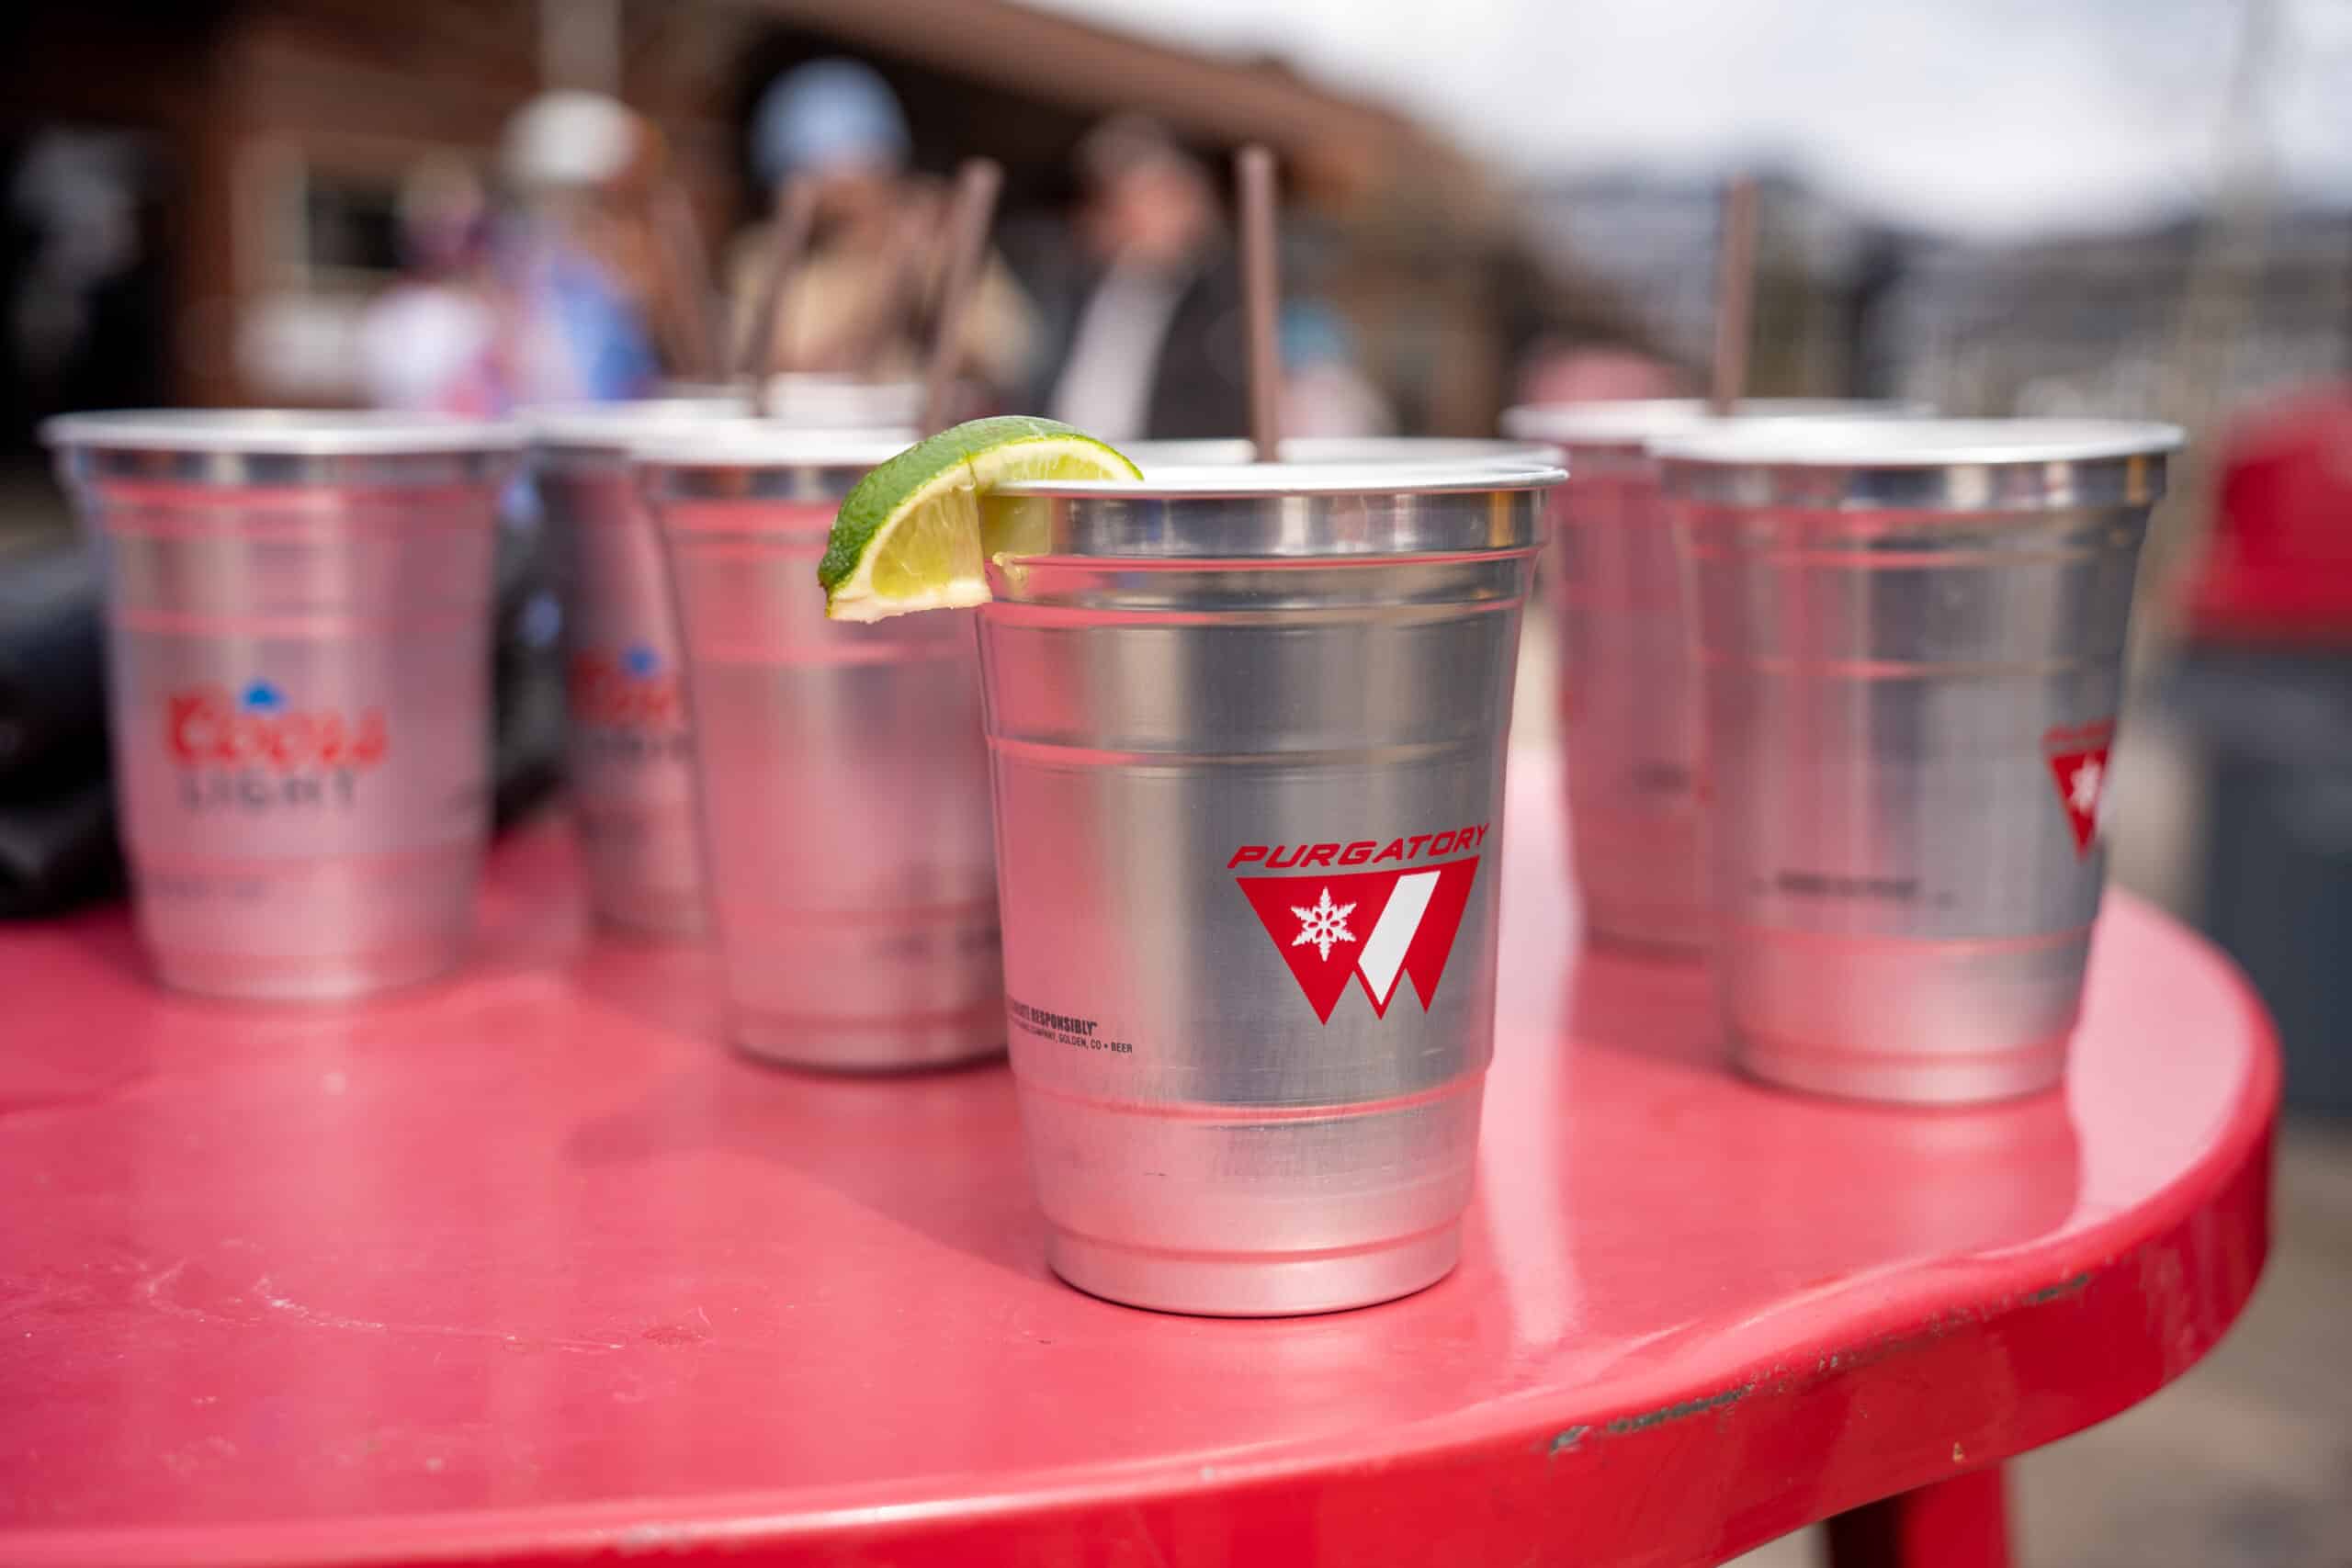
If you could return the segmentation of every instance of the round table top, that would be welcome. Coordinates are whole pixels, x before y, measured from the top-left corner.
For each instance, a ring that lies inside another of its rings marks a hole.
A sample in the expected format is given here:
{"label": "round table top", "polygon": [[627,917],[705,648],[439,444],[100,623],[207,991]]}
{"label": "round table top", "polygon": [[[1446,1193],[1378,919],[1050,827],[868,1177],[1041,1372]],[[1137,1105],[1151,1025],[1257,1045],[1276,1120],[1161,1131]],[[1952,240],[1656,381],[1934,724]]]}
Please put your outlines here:
{"label": "round table top", "polygon": [[1579,1562],[1707,1562],[1810,1520],[2045,1443],[2139,1400],[2199,1359],[2241,1309],[2263,1264],[2278,1070],[2268,1023],[2236,972],[2202,942],[2127,897],[2109,901],[2068,1089],[1999,1109],[1928,1113],[1814,1101],[1736,1079],[1719,1061],[1704,976],[1683,965],[1577,950],[1551,755],[1513,758],[1498,1042],[1463,1265],[1412,1299],[1321,1318],[1226,1322],[1159,1315],[1091,1300],[1047,1275],[1003,1066],[878,1081],[798,1075],[752,1064],[719,1045],[709,955],[585,936],[561,821],[526,828],[494,852],[479,961],[459,979],[352,1010],[258,1010],[168,997],[149,986],[120,909],[0,935],[0,1558],[13,1563],[566,1562],[657,1551],[662,1559],[944,1565],[1005,1551],[1064,1562],[1514,1561],[1574,1546]]}

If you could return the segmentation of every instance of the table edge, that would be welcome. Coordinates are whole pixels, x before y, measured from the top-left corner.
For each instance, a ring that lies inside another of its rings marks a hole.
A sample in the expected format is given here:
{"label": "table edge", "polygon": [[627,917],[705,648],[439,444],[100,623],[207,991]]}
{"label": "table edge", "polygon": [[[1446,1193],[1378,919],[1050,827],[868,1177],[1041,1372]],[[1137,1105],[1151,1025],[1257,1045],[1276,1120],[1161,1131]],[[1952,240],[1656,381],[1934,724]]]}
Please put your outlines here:
{"label": "table edge", "polygon": [[[1164,1461],[1068,1471],[1043,1489],[910,1500],[904,1484],[840,1489],[815,1497],[775,1491],[288,1522],[0,1532],[7,1559],[24,1568],[231,1562],[254,1568],[374,1568],[391,1563],[474,1562],[537,1568],[653,1555],[667,1562],[887,1564],[905,1568],[1011,1557],[1159,1561],[1170,1535],[1198,1538],[1204,1510],[1239,1531],[1315,1524],[1328,1532],[1335,1514],[1385,1520],[1373,1539],[1395,1552],[1409,1536],[1397,1509],[1442,1519],[1448,1540],[1494,1551],[1554,1545],[1571,1519],[1591,1545],[1592,1514],[1632,1461],[1654,1472],[1662,1448],[1786,1452],[1791,1432],[1853,1398],[1858,1373],[1908,1357],[1914,1382],[1967,1394],[1980,1406],[1952,1427],[1952,1455],[1889,1453],[1803,1498],[1737,1457],[1728,1466],[1755,1496],[1713,1490],[1711,1508],[1671,1510],[1641,1561],[1652,1568],[1713,1562],[1838,1512],[2005,1460],[2097,1424],[2155,1393],[2203,1359],[2244,1311],[2268,1256],[2271,1165],[2282,1076],[2274,1025],[2242,971],[2206,939],[2141,900],[2117,891],[2109,896],[2195,948],[2225,977],[2248,1024],[2253,1063],[2216,1143],[2151,1202],[2071,1238],[2071,1254],[2111,1237],[2114,1250],[2094,1269],[2068,1272],[2028,1247],[1968,1306],[1916,1283],[1878,1310],[1906,1326],[1848,1341],[1803,1343],[1663,1407],[1629,1407],[1600,1384],[1581,1393],[1544,1393],[1424,1421],[1401,1447],[1395,1428],[1302,1457],[1275,1453],[1170,1476]],[[1997,1434],[1986,1380],[1944,1377],[1994,1341],[2080,1341],[2081,1326],[2054,1326],[2068,1313],[2104,1325],[2112,1348],[2142,1353],[2087,1397],[2034,1403]],[[2173,1280],[2196,1310],[2157,1325],[2147,1311],[2151,1276]],[[1378,1549],[1329,1557],[1353,1563],[1392,1560]],[[1713,1522],[1720,1529],[1678,1540],[1671,1529]],[[955,1481],[942,1474],[917,1483],[935,1494]],[[1492,1531],[1464,1535],[1483,1516]]]}

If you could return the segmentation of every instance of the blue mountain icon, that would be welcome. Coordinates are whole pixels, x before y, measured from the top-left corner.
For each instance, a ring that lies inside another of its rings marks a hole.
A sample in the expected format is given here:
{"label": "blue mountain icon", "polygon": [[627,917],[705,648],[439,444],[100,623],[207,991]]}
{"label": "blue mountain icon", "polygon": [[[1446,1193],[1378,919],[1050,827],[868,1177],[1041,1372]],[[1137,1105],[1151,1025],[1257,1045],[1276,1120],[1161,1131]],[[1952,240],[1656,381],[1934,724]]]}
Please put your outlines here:
{"label": "blue mountain icon", "polygon": [[660,657],[653,649],[644,644],[637,644],[626,649],[620,660],[626,672],[634,677],[644,678],[656,673],[661,666]]}
{"label": "blue mountain icon", "polygon": [[280,691],[266,680],[254,680],[245,689],[241,699],[247,709],[257,712],[276,712],[284,706],[285,700]]}

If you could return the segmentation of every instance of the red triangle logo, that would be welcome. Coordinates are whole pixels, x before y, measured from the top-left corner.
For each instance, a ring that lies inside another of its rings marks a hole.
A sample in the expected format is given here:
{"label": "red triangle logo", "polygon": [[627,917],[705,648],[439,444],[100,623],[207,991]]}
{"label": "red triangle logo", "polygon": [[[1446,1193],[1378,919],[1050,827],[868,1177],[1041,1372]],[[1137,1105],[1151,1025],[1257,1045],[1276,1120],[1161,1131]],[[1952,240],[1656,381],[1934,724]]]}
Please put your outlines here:
{"label": "red triangle logo", "polygon": [[1475,858],[1435,867],[1440,875],[1429,905],[1413,935],[1403,960],[1404,972],[1410,977],[1425,1013],[1432,1004],[1473,888],[1478,861]]}
{"label": "red triangle logo", "polygon": [[2109,722],[2071,729],[2052,730],[2044,739],[2045,754],[2061,805],[2065,811],[2077,848],[2078,858],[2086,857],[2097,836],[2100,808],[2107,786],[2112,724]]}
{"label": "red triangle logo", "polygon": [[1475,882],[1477,856],[1433,866],[1368,873],[1236,878],[1240,889],[1321,1021],[1328,1022],[1351,976],[1359,980],[1376,1015],[1385,1018],[1401,980],[1409,978],[1425,1011],[1431,1005]]}

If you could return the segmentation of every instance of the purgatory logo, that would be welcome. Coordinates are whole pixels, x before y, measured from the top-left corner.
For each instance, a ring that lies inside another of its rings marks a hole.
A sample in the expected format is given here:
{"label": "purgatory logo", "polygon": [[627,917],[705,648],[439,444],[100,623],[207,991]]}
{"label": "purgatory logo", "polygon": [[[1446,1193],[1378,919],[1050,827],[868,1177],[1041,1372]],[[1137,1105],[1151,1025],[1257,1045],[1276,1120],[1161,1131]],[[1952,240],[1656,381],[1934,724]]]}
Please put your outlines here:
{"label": "purgatory logo", "polygon": [[2098,833],[2108,782],[2114,722],[2104,720],[2076,728],[2052,728],[2043,738],[2044,755],[2080,859],[2088,857]]}
{"label": "purgatory logo", "polygon": [[1482,848],[1488,828],[1479,826],[1397,839],[1275,846],[1243,845],[1228,859],[1228,871],[1257,865],[1290,875],[1236,875],[1238,885],[1317,1015],[1327,1023],[1351,977],[1359,981],[1376,1016],[1385,1018],[1402,980],[1409,979],[1425,1012],[1432,1003],[1472,891],[1479,856],[1460,852]]}

